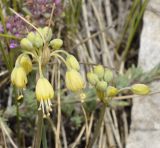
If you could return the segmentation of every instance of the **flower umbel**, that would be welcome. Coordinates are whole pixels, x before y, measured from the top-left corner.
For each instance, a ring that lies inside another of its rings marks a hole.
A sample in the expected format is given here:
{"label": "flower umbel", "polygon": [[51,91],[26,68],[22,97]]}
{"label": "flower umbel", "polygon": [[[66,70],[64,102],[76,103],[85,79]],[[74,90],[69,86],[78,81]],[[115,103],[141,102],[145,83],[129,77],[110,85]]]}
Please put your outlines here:
{"label": "flower umbel", "polygon": [[42,77],[43,78],[39,78],[38,82],[37,80],[36,89],[36,97],[37,99],[40,103],[39,109],[41,110],[42,109],[44,117],[46,116],[46,113],[49,117],[50,113],[48,112],[52,111],[51,105],[52,107],[51,100],[54,96],[54,91],[52,86],[48,80],[46,78]]}

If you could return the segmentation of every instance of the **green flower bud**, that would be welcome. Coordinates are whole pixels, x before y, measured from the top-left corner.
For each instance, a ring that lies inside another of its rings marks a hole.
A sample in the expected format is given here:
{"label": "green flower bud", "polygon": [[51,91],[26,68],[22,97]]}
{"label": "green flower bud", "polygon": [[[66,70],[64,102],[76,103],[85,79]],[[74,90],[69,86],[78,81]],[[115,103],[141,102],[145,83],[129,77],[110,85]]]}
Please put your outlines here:
{"label": "green flower bud", "polygon": [[20,42],[20,45],[22,49],[27,50],[32,50],[33,49],[33,45],[32,44],[27,38],[23,38]]}
{"label": "green flower bud", "polygon": [[50,41],[52,37],[52,29],[48,27],[44,27],[42,31],[44,36],[44,38],[46,41]]}
{"label": "green flower bud", "polygon": [[109,69],[105,69],[104,76],[104,81],[109,82],[113,79],[113,72]]}
{"label": "green flower bud", "polygon": [[112,86],[108,86],[107,91],[107,96],[109,97],[113,97],[117,95],[119,91],[118,90],[118,89]]}
{"label": "green flower bud", "polygon": [[69,67],[72,69],[79,71],[80,67],[79,63],[76,58],[72,55],[68,55],[66,59],[66,61]]}
{"label": "green flower bud", "polygon": [[62,40],[57,38],[58,39],[53,39],[50,43],[50,44],[54,50],[57,50],[61,48],[63,44],[63,41]]}
{"label": "green flower bud", "polygon": [[34,43],[35,37],[35,33],[34,32],[30,32],[27,36],[27,38],[33,45]]}
{"label": "green flower bud", "polygon": [[43,44],[43,40],[40,35],[39,36],[37,32],[35,38],[34,42],[34,46],[38,48],[42,48]]}
{"label": "green flower bud", "polygon": [[104,74],[104,69],[102,65],[98,65],[96,67],[95,65],[93,72],[99,77],[97,78],[101,78],[99,79],[103,78]]}
{"label": "green flower bud", "polygon": [[106,91],[107,87],[107,82],[103,81],[98,81],[96,87],[99,91]]}
{"label": "green flower bud", "polygon": [[97,75],[92,72],[88,72],[90,73],[87,73],[87,78],[90,84],[91,83],[92,85],[96,85],[99,80]]}
{"label": "green flower bud", "polygon": [[147,85],[141,84],[135,84],[131,86],[131,90],[134,94],[141,95],[145,95],[149,94],[150,90],[150,89]]}

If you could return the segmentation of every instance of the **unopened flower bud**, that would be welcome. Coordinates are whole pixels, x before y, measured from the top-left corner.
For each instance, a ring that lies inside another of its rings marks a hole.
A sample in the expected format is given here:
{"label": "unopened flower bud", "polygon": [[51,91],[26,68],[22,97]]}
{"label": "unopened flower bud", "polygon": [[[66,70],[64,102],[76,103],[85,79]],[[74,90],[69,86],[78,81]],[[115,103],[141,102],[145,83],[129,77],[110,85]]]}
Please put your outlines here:
{"label": "unopened flower bud", "polygon": [[79,91],[84,88],[84,82],[80,74],[80,73],[73,69],[70,69],[72,70],[68,70],[66,73],[65,78],[66,87],[70,90],[75,92]]}
{"label": "unopened flower bud", "polygon": [[107,91],[107,96],[109,97],[113,97],[117,95],[119,91],[118,90],[118,89],[112,86],[108,86]]}
{"label": "unopened flower bud", "polygon": [[79,63],[76,58],[72,55],[68,55],[66,59],[66,61],[69,67],[72,69],[79,71],[80,67]]}
{"label": "unopened flower bud", "polygon": [[57,38],[58,39],[53,39],[50,43],[51,47],[55,50],[57,50],[61,48],[63,44],[63,41],[62,40]]}
{"label": "unopened flower bud", "polygon": [[34,32],[30,32],[27,36],[27,38],[33,45],[35,41],[35,36],[36,36]]}
{"label": "unopened flower bud", "polygon": [[96,88],[101,91],[106,91],[107,87],[107,82],[103,81],[98,81],[96,85]]}
{"label": "unopened flower bud", "polygon": [[26,73],[27,74],[32,71],[32,63],[30,57],[27,55],[22,55],[19,60],[20,67],[21,65],[24,69]]}
{"label": "unopened flower bud", "polygon": [[50,59],[50,49],[47,47],[43,49],[42,56],[42,65],[46,65],[49,61]]}
{"label": "unopened flower bud", "polygon": [[52,29],[48,27],[44,27],[42,31],[44,36],[44,38],[46,41],[50,41],[52,37]]}
{"label": "unopened flower bud", "polygon": [[141,84],[135,84],[131,86],[131,90],[134,94],[141,95],[145,95],[149,94],[150,90],[150,89],[147,85]]}
{"label": "unopened flower bud", "polygon": [[20,41],[20,45],[22,49],[27,50],[32,50],[33,48],[33,46],[31,42],[29,42],[31,41],[26,38],[24,38]]}
{"label": "unopened flower bud", "polygon": [[105,69],[104,76],[104,81],[109,82],[113,79],[113,72],[109,69]]}
{"label": "unopened flower bud", "polygon": [[34,41],[34,46],[38,48],[42,48],[43,44],[43,40],[41,36],[37,33],[36,34]]}
{"label": "unopened flower bud", "polygon": [[99,80],[97,75],[92,72],[88,72],[90,73],[87,73],[87,78],[90,84],[95,85],[96,85]]}
{"label": "unopened flower bud", "polygon": [[96,67],[95,65],[93,72],[99,77],[97,78],[101,78],[99,79],[103,78],[104,74],[104,67],[102,65],[98,65]]}
{"label": "unopened flower bud", "polygon": [[19,66],[18,66],[14,68],[11,74],[11,80],[12,84],[16,86],[16,87],[21,89],[26,87],[27,82],[27,78],[26,73],[23,67]]}

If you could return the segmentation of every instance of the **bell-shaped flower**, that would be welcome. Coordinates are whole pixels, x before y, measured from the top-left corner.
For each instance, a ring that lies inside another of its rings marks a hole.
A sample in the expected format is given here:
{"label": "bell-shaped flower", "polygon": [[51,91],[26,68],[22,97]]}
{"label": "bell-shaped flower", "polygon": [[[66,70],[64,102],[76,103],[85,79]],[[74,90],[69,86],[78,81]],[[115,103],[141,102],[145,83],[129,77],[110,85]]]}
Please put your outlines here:
{"label": "bell-shaped flower", "polygon": [[42,109],[44,117],[46,116],[46,112],[48,116],[49,115],[51,114],[48,112],[52,111],[51,106],[52,106],[51,101],[51,100],[54,96],[54,91],[52,86],[48,80],[46,78],[42,77],[37,81],[36,87],[35,94],[36,92],[36,97],[37,99],[40,103],[39,109]]}
{"label": "bell-shaped flower", "polygon": [[11,74],[11,80],[12,84],[16,86],[16,87],[21,89],[26,87],[27,82],[27,78],[26,73],[23,67],[21,66],[16,66],[13,70]]}

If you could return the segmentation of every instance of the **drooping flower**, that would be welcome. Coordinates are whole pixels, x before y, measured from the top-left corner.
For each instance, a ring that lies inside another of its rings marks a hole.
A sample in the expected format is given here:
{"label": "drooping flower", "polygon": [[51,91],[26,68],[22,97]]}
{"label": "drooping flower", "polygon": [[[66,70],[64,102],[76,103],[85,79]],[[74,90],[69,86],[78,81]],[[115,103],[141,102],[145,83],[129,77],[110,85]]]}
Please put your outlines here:
{"label": "drooping flower", "polygon": [[24,53],[20,58],[19,63],[24,69],[26,73],[27,74],[31,72],[32,70],[32,63],[30,57],[28,55],[24,55]]}
{"label": "drooping flower", "polygon": [[23,67],[21,66],[16,66],[13,70],[11,74],[11,80],[12,84],[16,86],[17,88],[22,89],[26,87],[27,82],[27,78],[26,73]]}
{"label": "drooping flower", "polygon": [[74,92],[80,91],[80,90],[84,88],[84,82],[80,74],[80,73],[73,69],[70,70],[69,69],[66,73],[65,78],[66,87],[70,90]]}
{"label": "drooping flower", "polygon": [[54,96],[54,91],[52,86],[48,80],[46,78],[42,77],[41,79],[40,77],[38,81],[37,81],[35,93],[36,93],[36,97],[37,99],[40,103],[39,109],[42,109],[44,117],[46,116],[46,113],[49,117],[50,113],[48,112],[52,111],[51,105],[52,107],[51,100]]}
{"label": "drooping flower", "polygon": [[76,58],[72,55],[68,55],[66,59],[66,61],[69,67],[72,69],[79,71],[80,70],[80,66],[79,63]]}

